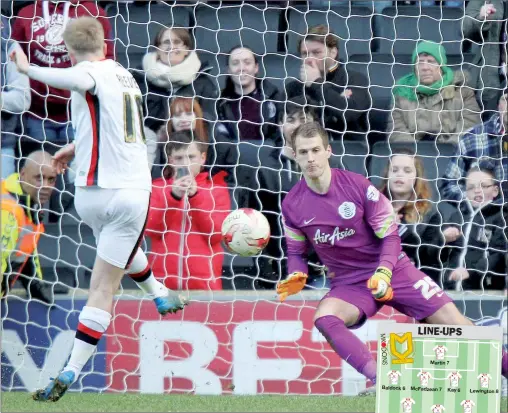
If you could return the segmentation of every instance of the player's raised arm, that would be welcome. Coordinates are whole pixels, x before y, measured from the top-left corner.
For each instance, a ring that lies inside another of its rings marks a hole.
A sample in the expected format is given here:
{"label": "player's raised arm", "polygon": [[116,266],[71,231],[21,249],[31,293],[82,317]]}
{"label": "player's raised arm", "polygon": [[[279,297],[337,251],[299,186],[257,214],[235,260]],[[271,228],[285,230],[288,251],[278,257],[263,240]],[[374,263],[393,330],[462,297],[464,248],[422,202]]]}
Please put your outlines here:
{"label": "player's raised arm", "polygon": [[297,293],[302,290],[305,285],[307,279],[308,267],[306,256],[308,245],[307,240],[304,233],[299,230],[291,221],[288,211],[283,202],[282,209],[282,216],[286,241],[287,246],[288,268],[288,278],[277,285],[277,292],[282,302],[289,296]]}
{"label": "player's raised arm", "polygon": [[[25,74],[30,78],[46,84],[52,87],[84,93],[95,89],[95,81],[89,72],[83,67],[79,65],[66,69],[40,67],[29,64],[27,56],[20,46],[11,51],[10,58],[15,63],[19,72]],[[90,25],[87,30],[82,30],[78,34],[68,28],[73,25],[68,25],[63,33],[63,37],[72,63],[75,64],[79,61],[92,61],[104,59],[107,47],[104,41],[104,37],[103,30],[101,25]],[[68,43],[79,45],[79,49],[73,50]],[[95,30],[102,30],[102,36],[96,36]],[[81,38],[74,38],[79,35]]]}

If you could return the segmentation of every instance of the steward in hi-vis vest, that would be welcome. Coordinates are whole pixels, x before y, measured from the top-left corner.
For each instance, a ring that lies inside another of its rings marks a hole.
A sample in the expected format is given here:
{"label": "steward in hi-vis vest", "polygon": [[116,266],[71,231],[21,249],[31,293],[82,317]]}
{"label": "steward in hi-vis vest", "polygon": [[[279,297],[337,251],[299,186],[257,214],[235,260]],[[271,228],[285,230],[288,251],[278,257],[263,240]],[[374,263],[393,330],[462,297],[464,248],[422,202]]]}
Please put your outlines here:
{"label": "steward in hi-vis vest", "polygon": [[51,300],[48,288],[41,281],[42,273],[37,251],[37,246],[40,236],[44,231],[44,227],[40,220],[41,205],[48,201],[54,187],[56,179],[56,172],[51,165],[51,156],[41,151],[37,151],[30,154],[19,174],[14,173],[1,183],[1,233],[2,239],[1,296],[5,296],[9,289],[18,278],[31,297],[49,303]]}

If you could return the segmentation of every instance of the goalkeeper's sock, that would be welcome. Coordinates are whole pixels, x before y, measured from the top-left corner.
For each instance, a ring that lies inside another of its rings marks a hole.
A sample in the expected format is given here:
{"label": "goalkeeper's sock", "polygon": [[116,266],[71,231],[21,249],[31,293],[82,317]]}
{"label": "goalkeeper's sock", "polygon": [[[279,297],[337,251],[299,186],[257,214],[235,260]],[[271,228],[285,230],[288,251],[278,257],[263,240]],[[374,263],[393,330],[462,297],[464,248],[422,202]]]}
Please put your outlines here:
{"label": "goalkeeper's sock", "polygon": [[139,247],[136,253],[127,272],[131,279],[136,282],[139,288],[152,299],[159,297],[166,297],[168,293],[168,289],[161,282],[157,281],[153,275],[146,256],[142,250]]}
{"label": "goalkeeper's sock", "polygon": [[97,345],[103,334],[107,329],[111,320],[111,314],[103,310],[97,308],[85,306],[81,312],[79,318],[79,322],[75,337],[74,344],[69,361],[63,371],[73,371],[75,374],[75,379],[77,379],[83,368],[92,355],[95,350]]}
{"label": "goalkeeper's sock", "polygon": [[508,354],[507,352],[503,350],[502,361],[502,375],[506,378],[508,379]]}
{"label": "goalkeeper's sock", "polygon": [[366,344],[362,342],[359,338],[346,327],[344,321],[334,316],[329,315],[318,318],[315,322],[315,325],[338,355],[360,373],[361,373],[375,384],[377,367],[376,362],[372,356]]}

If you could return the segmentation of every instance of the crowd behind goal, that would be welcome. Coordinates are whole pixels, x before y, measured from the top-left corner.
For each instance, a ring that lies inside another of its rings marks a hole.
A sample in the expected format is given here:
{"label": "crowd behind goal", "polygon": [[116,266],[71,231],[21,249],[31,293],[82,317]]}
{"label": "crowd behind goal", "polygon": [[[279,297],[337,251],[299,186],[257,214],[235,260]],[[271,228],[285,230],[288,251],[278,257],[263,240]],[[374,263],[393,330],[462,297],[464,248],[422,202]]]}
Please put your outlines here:
{"label": "crowd behind goal", "polygon": [[[143,94],[144,129],[152,169],[153,189],[145,245],[155,276],[171,289],[188,290],[254,289],[272,290],[287,275],[280,210],[283,197],[301,177],[291,149],[292,132],[303,122],[317,121],[327,129],[333,151],[332,166],[365,174],[392,201],[404,250],[414,263],[444,289],[488,294],[491,290],[506,291],[508,260],[508,167],[507,2],[501,1],[390,2],[309,0],[256,2],[132,2],[48,1],[2,2],[2,142],[2,294],[23,285],[29,297],[50,303],[63,286],[86,288],[91,264],[75,249],[89,242],[73,208],[74,177],[71,170],[63,179],[52,170],[50,155],[73,140],[68,93],[31,80],[17,72],[9,60],[10,49],[21,46],[36,66],[65,68],[71,65],[61,34],[67,22],[76,16],[91,15],[100,20],[108,41],[107,58],[116,59],[132,72]],[[221,222],[230,211],[244,206],[262,211],[271,223],[271,240],[261,256],[246,261],[223,252],[220,237]],[[197,190],[211,192],[211,197],[184,196],[173,167],[190,163]],[[326,270],[315,257],[306,289],[320,289],[328,287]],[[64,252],[73,244],[78,263]],[[70,242],[56,253],[55,240]],[[23,215],[23,226],[8,217]]]}

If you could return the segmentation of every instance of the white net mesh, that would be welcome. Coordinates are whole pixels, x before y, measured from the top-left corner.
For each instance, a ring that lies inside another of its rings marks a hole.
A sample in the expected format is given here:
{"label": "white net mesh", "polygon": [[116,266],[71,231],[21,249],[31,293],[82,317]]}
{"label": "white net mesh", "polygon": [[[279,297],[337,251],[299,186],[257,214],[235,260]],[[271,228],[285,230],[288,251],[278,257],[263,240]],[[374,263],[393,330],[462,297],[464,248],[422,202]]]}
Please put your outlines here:
{"label": "white net mesh", "polygon": [[[285,105],[267,106],[261,116],[244,121],[262,131],[262,140],[220,140],[222,131],[239,134],[244,130],[236,117],[226,118],[227,111],[218,93],[227,87],[229,51],[240,44],[254,52],[259,66],[258,80],[263,102],[287,101],[291,81],[300,84],[302,61],[298,44],[310,28],[323,23],[339,37],[338,57],[349,75],[342,89],[353,89],[353,93],[368,92],[368,101],[358,103],[346,98],[347,126],[324,93],[312,105],[332,137],[332,164],[364,175],[381,187],[390,155],[406,150],[421,157],[425,173],[420,180],[428,184],[427,200],[435,212],[434,220],[422,219],[422,225],[401,225],[402,242],[424,271],[431,271],[442,283],[453,269],[440,253],[446,248],[442,236],[428,238],[426,231],[442,232],[451,218],[444,200],[447,193],[462,196],[465,186],[452,186],[445,195],[443,186],[473,165],[472,155],[494,163],[496,179],[506,181],[506,143],[500,134],[496,151],[482,141],[475,152],[471,147],[453,170],[449,165],[457,149],[458,135],[475,125],[498,98],[502,84],[487,79],[491,65],[490,37],[473,36],[478,20],[465,16],[465,7],[411,5],[380,7],[381,2],[310,1],[308,5],[279,2],[200,2],[196,4],[165,2],[110,2],[105,8],[117,61],[132,71],[144,92],[147,132],[154,136],[168,119],[171,98],[195,96],[202,107],[209,141],[209,165],[229,172],[233,207],[251,207],[264,211],[273,229],[271,245],[258,257],[251,259],[225,254],[222,266],[222,291],[189,291],[194,304],[179,315],[160,321],[150,303],[142,300],[133,283],[126,279],[115,307],[112,325],[74,390],[90,391],[194,392],[200,394],[355,394],[367,385],[364,378],[336,356],[312,324],[313,311],[322,295],[326,281],[317,262],[310,289],[282,306],[275,301],[274,283],[286,275],[280,216],[280,201],[299,176],[289,160],[280,156]],[[39,301],[27,299],[19,281],[2,302],[2,390],[32,390],[45,384],[63,365],[72,345],[78,314],[84,304],[95,253],[94,237],[72,207],[72,183],[62,181],[45,210],[45,231],[37,248],[45,282],[56,300],[52,310]],[[506,274],[506,215],[483,221],[485,243],[474,245],[482,260],[496,254],[503,257],[495,268],[466,268],[475,276],[489,280],[464,293],[461,283],[449,285],[459,309],[476,322],[506,324],[506,299],[503,284]],[[454,96],[447,102],[443,91],[424,101],[401,105],[392,117],[393,88],[397,80],[415,70],[411,55],[420,40],[436,41],[445,47],[449,67],[457,74],[468,73],[466,81],[451,81]],[[146,72],[145,54],[162,50],[153,46],[161,28],[188,29],[201,66],[194,82],[180,83],[162,78],[156,88]],[[18,32],[31,48],[37,42],[45,44],[49,61],[58,54],[58,36],[53,34],[49,48],[50,30],[63,22],[59,11],[50,17],[45,28],[44,16],[23,15],[15,22],[10,10],[2,10],[2,17],[12,28],[23,19],[26,28]],[[10,132],[17,140],[10,152],[5,129],[7,115],[23,111],[8,111],[4,102],[2,115],[2,168],[33,148],[34,136],[29,136],[29,111],[22,116],[20,127]],[[386,308],[355,333],[375,351],[376,320],[408,321],[406,317]],[[163,143],[152,142],[155,177],[160,176],[164,164]],[[461,231],[471,231],[473,218],[459,211]],[[3,281],[11,282],[16,275],[16,268],[8,264]],[[386,142],[392,131],[406,134],[399,143]],[[367,83],[351,84],[352,72],[361,74]],[[433,249],[438,262],[425,260],[420,256]],[[43,122],[55,118],[49,102]],[[475,92],[489,107],[474,106]],[[6,66],[2,59],[2,78],[9,80]],[[501,238],[495,246],[490,246],[492,233]],[[467,25],[472,43],[461,36]],[[52,141],[50,133],[42,130],[44,142]],[[71,129],[59,118],[64,135]],[[194,277],[182,270],[175,277]],[[2,30],[2,42],[12,35]],[[36,37],[38,30],[47,30],[43,37]],[[167,246],[167,255],[179,254]],[[2,94],[10,86],[2,81]],[[477,79],[479,68],[487,75]],[[150,253],[150,240],[143,247]],[[65,142],[53,141],[55,148]]]}

